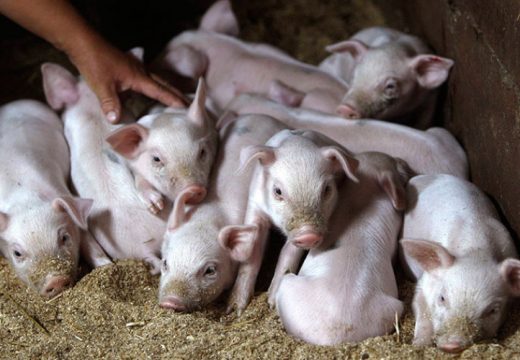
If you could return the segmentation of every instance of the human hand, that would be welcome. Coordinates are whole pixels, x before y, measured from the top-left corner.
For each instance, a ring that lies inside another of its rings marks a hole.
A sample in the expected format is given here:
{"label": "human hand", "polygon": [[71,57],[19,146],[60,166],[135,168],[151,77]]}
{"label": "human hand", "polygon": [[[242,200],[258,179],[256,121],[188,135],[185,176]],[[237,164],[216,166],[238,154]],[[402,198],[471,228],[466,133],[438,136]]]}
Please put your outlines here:
{"label": "human hand", "polygon": [[175,107],[182,107],[186,105],[186,99],[180,91],[170,86],[156,75],[147,73],[142,63],[133,56],[122,52],[109,44],[96,34],[84,39],[75,46],[66,50],[69,57],[98,98],[102,109],[108,120],[113,123],[117,123],[121,115],[121,104],[117,93],[130,90],[143,94],[168,106]]}

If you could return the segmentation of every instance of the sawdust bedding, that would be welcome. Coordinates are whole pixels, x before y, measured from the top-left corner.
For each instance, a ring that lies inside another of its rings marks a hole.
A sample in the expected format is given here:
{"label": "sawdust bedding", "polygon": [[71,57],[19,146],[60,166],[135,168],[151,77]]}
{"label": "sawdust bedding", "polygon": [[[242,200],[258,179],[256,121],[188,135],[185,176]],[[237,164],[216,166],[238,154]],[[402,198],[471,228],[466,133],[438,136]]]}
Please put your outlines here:
{"label": "sawdust bedding", "polygon": [[[18,359],[97,359],[101,358],[146,359],[172,358],[177,359],[367,359],[421,359],[454,358],[431,347],[417,348],[410,345],[413,335],[413,317],[409,306],[413,293],[413,284],[403,280],[400,285],[400,295],[407,307],[393,334],[369,339],[357,344],[348,344],[332,347],[322,347],[306,344],[287,335],[274,311],[268,308],[265,290],[274,267],[276,255],[270,254],[261,274],[257,294],[241,317],[234,314],[225,315],[225,298],[203,311],[184,315],[159,308],[157,301],[158,278],[150,275],[145,265],[137,261],[123,261],[91,271],[82,270],[83,275],[75,286],[53,299],[45,300],[18,280],[5,259],[0,258],[0,358]],[[364,26],[385,24],[385,18],[371,2],[358,0],[336,0],[324,2],[303,0],[243,2],[237,0],[233,4],[240,20],[243,37],[248,40],[270,42],[305,61],[315,63],[327,55],[320,50],[329,43],[343,39]],[[487,359],[520,358],[519,304],[515,303],[497,339],[487,343],[473,345],[459,356],[463,359]],[[32,75],[31,86],[35,83]]]}

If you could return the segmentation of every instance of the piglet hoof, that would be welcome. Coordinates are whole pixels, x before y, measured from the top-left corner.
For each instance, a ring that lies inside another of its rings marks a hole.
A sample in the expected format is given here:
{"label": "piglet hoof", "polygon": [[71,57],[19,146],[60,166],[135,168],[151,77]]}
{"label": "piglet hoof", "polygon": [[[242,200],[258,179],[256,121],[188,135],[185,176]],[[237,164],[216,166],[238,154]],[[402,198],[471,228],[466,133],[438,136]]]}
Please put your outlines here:
{"label": "piglet hoof", "polygon": [[236,310],[236,314],[240,317],[247,306],[249,301],[247,300],[249,299],[238,299],[232,296],[228,302],[228,307],[227,305],[226,313],[229,314]]}
{"label": "piglet hoof", "polygon": [[158,214],[164,207],[164,202],[163,198],[161,194],[153,190],[149,190],[142,194],[141,200],[142,200],[152,214]]}
{"label": "piglet hoof", "polygon": [[276,299],[274,294],[269,293],[268,296],[268,303],[271,310],[275,310],[276,308]]}

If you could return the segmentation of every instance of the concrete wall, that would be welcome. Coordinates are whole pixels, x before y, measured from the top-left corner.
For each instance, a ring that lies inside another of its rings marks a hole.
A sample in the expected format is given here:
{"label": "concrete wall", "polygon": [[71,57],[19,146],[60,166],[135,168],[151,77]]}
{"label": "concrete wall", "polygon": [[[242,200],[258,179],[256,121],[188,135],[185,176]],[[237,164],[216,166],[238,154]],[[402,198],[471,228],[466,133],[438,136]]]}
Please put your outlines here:
{"label": "concrete wall", "polygon": [[[402,23],[404,18],[411,32],[424,37],[438,53],[454,59],[456,63],[451,74],[444,104],[441,110],[445,126],[453,132],[466,149],[469,158],[472,180],[492,197],[518,239],[520,232],[520,29],[520,0],[392,0],[380,2],[387,16],[394,16],[389,22]],[[391,10],[397,8],[401,9],[402,15]]]}

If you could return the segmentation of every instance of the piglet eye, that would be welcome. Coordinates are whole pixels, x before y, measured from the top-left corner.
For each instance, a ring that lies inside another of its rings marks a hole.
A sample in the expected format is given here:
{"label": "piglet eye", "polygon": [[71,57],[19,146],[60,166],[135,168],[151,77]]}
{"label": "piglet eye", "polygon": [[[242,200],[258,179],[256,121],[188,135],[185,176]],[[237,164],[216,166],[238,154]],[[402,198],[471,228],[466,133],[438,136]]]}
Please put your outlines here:
{"label": "piglet eye", "polygon": [[163,271],[167,271],[168,269],[168,265],[166,260],[163,260],[162,265],[162,269]]}
{"label": "piglet eye", "polygon": [[152,158],[153,162],[157,164],[160,164],[161,162],[160,156],[159,158],[157,155],[153,155]]}
{"label": "piglet eye", "polygon": [[484,317],[491,316],[497,313],[498,311],[497,307],[495,306],[491,308],[484,313]]}
{"label": "piglet eye", "polygon": [[203,147],[199,152],[199,158],[200,160],[204,160],[206,157],[206,151]]}
{"label": "piglet eye", "polygon": [[275,186],[273,187],[273,191],[274,197],[278,200],[283,200],[283,195],[282,191],[279,187]]}
{"label": "piglet eye", "polygon": [[323,191],[323,193],[324,197],[328,197],[331,193],[331,187],[330,185],[326,185]]}
{"label": "piglet eye", "polygon": [[70,234],[66,233],[65,233],[61,235],[60,240],[63,245],[69,244],[67,243],[69,242],[71,238]]}
{"label": "piglet eye", "polygon": [[216,273],[216,267],[214,265],[210,265],[205,269],[204,276],[211,277],[215,275]]}
{"label": "piglet eye", "polygon": [[439,302],[442,304],[446,303],[445,302],[445,297],[442,295],[440,295],[439,298]]}
{"label": "piglet eye", "polygon": [[22,256],[21,252],[20,252],[16,250],[15,251],[14,249],[13,254],[16,258],[21,258]]}

